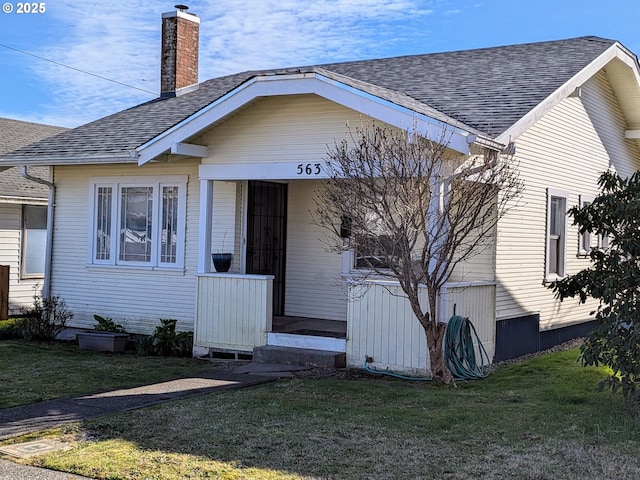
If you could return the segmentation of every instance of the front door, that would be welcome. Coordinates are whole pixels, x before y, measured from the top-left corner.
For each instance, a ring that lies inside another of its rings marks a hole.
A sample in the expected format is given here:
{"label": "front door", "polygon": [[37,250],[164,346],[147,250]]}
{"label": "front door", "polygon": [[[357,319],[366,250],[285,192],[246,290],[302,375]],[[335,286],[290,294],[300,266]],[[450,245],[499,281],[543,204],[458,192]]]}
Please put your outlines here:
{"label": "front door", "polygon": [[274,275],[273,288],[273,316],[284,315],[286,232],[287,202],[287,184],[259,181],[249,181],[248,188],[247,233],[246,268],[247,274],[261,274]]}

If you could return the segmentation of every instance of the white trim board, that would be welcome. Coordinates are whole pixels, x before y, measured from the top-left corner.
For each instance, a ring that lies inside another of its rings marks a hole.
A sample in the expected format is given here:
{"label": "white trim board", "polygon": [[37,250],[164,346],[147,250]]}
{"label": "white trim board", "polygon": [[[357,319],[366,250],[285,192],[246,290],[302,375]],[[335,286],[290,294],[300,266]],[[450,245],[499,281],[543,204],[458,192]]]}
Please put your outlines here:
{"label": "white trim board", "polygon": [[279,333],[267,332],[267,345],[294,348],[298,348],[338,352],[346,352],[346,340],[337,338],[306,335],[300,335],[284,333]]}

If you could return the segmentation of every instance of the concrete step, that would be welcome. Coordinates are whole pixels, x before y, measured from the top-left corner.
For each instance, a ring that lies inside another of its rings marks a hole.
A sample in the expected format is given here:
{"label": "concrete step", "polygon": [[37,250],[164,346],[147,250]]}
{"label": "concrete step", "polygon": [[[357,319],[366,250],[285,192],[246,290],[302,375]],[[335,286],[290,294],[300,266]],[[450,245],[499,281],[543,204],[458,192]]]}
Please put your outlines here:
{"label": "concrete step", "polygon": [[306,366],[277,363],[279,364],[260,362],[251,362],[233,370],[234,373],[257,375],[279,378],[290,378],[294,377],[294,372],[304,371],[313,368],[312,366]]}
{"label": "concrete step", "polygon": [[346,354],[342,352],[320,350],[267,345],[253,348],[253,362],[274,363],[296,365],[306,365],[337,368],[345,368],[346,364]]}

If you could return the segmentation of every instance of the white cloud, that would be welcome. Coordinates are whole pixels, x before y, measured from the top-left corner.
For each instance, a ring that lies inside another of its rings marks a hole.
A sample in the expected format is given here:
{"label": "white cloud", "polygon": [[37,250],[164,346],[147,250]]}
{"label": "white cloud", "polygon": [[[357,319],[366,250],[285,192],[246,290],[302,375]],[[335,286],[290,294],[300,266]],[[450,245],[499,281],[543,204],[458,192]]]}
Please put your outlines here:
{"label": "white cloud", "polygon": [[[241,2],[237,0],[193,0],[189,10],[200,17],[200,80],[250,69],[272,68],[385,56],[384,52],[396,43],[414,41],[427,17],[431,16],[436,2],[415,0],[317,0],[312,2],[292,0],[266,0]],[[159,92],[159,76],[161,11],[153,11],[145,0],[89,0],[83,2],[81,8],[73,2],[48,10],[64,31],[55,45],[51,45],[37,53],[58,62],[146,90]],[[61,125],[74,126],[149,100],[153,95],[142,92],[48,63],[40,62],[34,65],[35,74],[50,85],[51,98],[44,106],[36,121]]]}

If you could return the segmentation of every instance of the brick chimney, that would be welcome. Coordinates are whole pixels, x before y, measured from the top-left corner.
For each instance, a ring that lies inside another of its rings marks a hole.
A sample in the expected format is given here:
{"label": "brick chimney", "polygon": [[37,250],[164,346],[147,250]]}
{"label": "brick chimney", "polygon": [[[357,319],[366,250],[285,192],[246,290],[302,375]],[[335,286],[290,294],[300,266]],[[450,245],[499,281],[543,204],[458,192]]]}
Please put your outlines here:
{"label": "brick chimney", "polygon": [[198,84],[199,31],[200,19],[195,15],[186,13],[187,7],[183,5],[176,5],[177,11],[162,14],[162,40],[161,63],[161,97],[173,97],[197,88]]}

